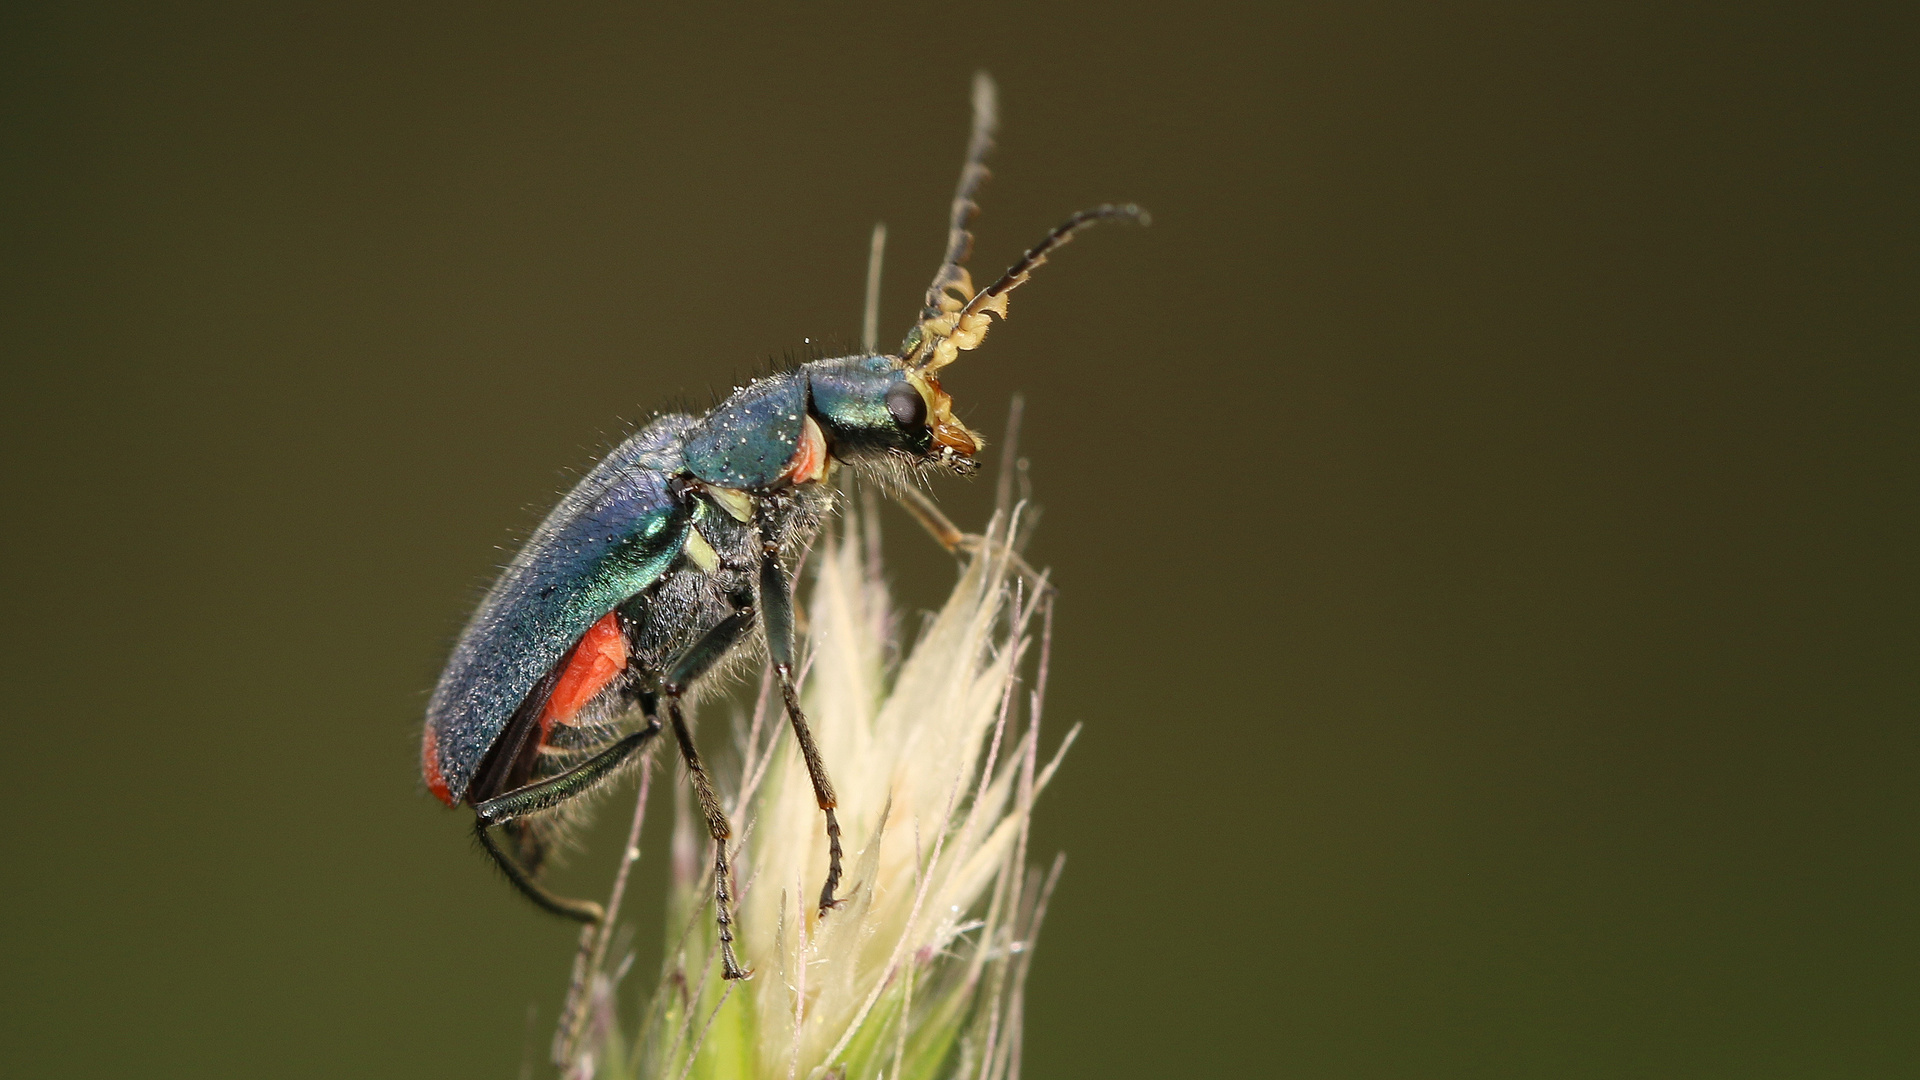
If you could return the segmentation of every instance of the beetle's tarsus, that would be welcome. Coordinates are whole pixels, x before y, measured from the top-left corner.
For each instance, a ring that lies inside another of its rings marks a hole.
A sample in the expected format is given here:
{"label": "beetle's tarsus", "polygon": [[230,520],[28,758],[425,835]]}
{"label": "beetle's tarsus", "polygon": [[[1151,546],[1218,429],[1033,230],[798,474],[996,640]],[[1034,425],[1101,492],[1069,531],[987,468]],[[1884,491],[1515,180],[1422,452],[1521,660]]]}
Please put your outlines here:
{"label": "beetle's tarsus", "polygon": [[829,866],[828,875],[820,896],[819,915],[823,918],[827,912],[844,903],[844,899],[835,899],[835,894],[841,875],[842,858],[841,833],[834,807],[823,806],[829,843]]}

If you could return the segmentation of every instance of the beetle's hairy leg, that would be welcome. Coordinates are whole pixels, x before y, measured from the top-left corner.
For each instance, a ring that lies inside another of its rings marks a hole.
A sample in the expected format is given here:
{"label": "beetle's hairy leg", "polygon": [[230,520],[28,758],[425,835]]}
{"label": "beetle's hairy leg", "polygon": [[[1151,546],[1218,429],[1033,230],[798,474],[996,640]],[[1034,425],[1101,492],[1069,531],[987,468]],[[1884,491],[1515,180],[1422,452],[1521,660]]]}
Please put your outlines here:
{"label": "beetle's hairy leg", "polygon": [[834,897],[841,876],[843,852],[840,827],[836,816],[837,796],[800,704],[794,678],[793,608],[790,582],[779,560],[779,548],[762,526],[762,558],[759,583],[762,624],[772,668],[781,688],[784,704],[802,754],[819,809],[824,813],[829,847],[829,866],[818,909],[822,916],[842,902]]}
{"label": "beetle's hairy leg", "polygon": [[502,872],[517,889],[537,906],[552,914],[587,924],[598,924],[605,914],[603,908],[597,902],[559,897],[532,880],[520,867],[517,862],[496,844],[489,832],[488,822],[483,818],[476,816],[474,836]]}
{"label": "beetle's hairy leg", "polygon": [[741,968],[733,950],[731,873],[727,853],[727,844],[731,834],[730,824],[701,762],[683,713],[678,695],[667,695],[666,707],[683,760],[714,844],[714,879],[716,916],[724,979],[746,979],[752,972]]}
{"label": "beetle's hairy leg", "polygon": [[726,847],[731,835],[730,823],[700,759],[680,703],[687,688],[718,661],[752,628],[755,614],[750,607],[733,613],[706,633],[676,661],[662,689],[664,704],[689,778],[715,846],[714,877],[716,916],[724,979],[745,979],[752,973],[740,967],[733,949],[731,875]]}
{"label": "beetle's hairy leg", "polygon": [[972,250],[972,222],[979,209],[975,197],[990,174],[984,162],[993,149],[998,124],[996,87],[991,77],[983,70],[974,75],[972,94],[972,128],[967,151],[950,208],[947,249],[927,290],[921,316],[909,331],[901,347],[901,354],[916,365],[924,362],[936,343],[944,341],[957,325],[958,313],[976,294],[965,264]]}
{"label": "beetle's hairy leg", "polygon": [[[893,494],[903,508],[939,543],[951,553],[977,555],[987,550],[987,537],[964,532],[946,516],[930,498],[916,488],[904,486]],[[1043,590],[1051,590],[1052,586],[1043,574],[1033,567],[1018,553],[1009,550],[1005,553],[1021,576]]]}
{"label": "beetle's hairy leg", "polygon": [[774,672],[780,684],[784,702],[815,792],[817,804],[825,816],[826,833],[829,844],[829,869],[819,898],[819,913],[824,915],[844,902],[844,898],[836,898],[835,894],[841,877],[843,854],[841,830],[836,815],[837,797],[805,717],[798,703],[797,691],[789,665],[775,665]]}
{"label": "beetle's hairy leg", "polygon": [[559,775],[475,804],[475,837],[511,882],[535,904],[554,914],[588,923],[598,923],[603,916],[603,909],[595,902],[562,898],[545,889],[493,840],[489,829],[555,806],[579,795],[603,781],[662,730],[658,719],[649,718],[649,727],[626,737],[592,758]]}

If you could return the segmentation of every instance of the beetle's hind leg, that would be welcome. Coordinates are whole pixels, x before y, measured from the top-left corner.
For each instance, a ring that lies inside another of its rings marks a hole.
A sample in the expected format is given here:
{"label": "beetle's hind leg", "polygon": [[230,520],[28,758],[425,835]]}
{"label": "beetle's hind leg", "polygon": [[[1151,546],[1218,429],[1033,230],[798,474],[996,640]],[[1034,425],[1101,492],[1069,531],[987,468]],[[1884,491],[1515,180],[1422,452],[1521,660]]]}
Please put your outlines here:
{"label": "beetle's hind leg", "polygon": [[509,839],[507,850],[531,878],[539,879],[542,875],[553,846],[552,837],[554,822],[536,816],[509,820],[502,823],[499,830]]}
{"label": "beetle's hind leg", "polygon": [[596,786],[662,730],[658,719],[650,717],[648,727],[625,737],[592,758],[558,775],[476,803],[475,837],[511,882],[535,904],[554,914],[588,923],[598,923],[605,913],[598,903],[559,897],[536,882],[533,876],[496,843],[489,830],[553,807]]}
{"label": "beetle's hind leg", "polygon": [[762,561],[759,578],[763,628],[773,671],[780,686],[786,711],[794,731],[820,810],[824,812],[829,846],[829,868],[818,906],[822,916],[840,903],[834,896],[841,876],[843,851],[836,811],[838,799],[799,702],[794,676],[794,642],[791,585],[778,557],[778,546],[762,527]]}

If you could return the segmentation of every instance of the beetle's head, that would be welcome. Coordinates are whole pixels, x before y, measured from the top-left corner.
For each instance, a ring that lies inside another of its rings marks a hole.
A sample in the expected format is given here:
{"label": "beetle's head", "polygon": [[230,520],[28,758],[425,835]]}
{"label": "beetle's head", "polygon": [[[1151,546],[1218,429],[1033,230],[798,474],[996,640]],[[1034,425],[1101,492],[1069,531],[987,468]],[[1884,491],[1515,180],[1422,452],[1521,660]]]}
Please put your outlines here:
{"label": "beetle's head", "polygon": [[970,472],[984,440],[953,415],[952,400],[932,374],[911,368],[898,357],[870,355],[817,362],[809,367],[812,410],[831,438],[834,456],[856,464],[880,460],[946,467],[957,472]]}
{"label": "beetle's head", "polygon": [[[972,138],[951,208],[946,254],[927,291],[921,315],[904,338],[897,356],[870,355],[820,363],[812,377],[813,410],[833,433],[837,455],[851,461],[907,458],[919,464],[943,465],[961,472],[971,471],[983,440],[954,416],[951,397],[942,389],[936,372],[982,343],[994,317],[1006,319],[1008,298],[1055,249],[1069,241],[1077,230],[1102,220],[1123,218],[1146,224],[1150,217],[1139,206],[1106,204],[1077,213],[1053,229],[991,285],[976,291],[965,265],[972,247],[971,221],[978,208],[973,197],[988,174],[983,161],[992,147],[997,114],[993,81],[982,72],[974,80]],[[877,260],[869,275],[877,280]]]}
{"label": "beetle's head", "polygon": [[848,446],[873,445],[962,472],[970,472],[984,440],[954,416],[952,398],[941,387],[937,372],[983,342],[994,316],[1006,319],[1009,293],[1027,280],[1052,250],[1067,242],[1076,230],[1100,220],[1121,217],[1145,223],[1149,216],[1136,205],[1105,205],[1080,212],[1058,226],[990,286],[976,292],[966,269],[956,260],[964,257],[972,238],[962,229],[928,292],[922,316],[908,332],[898,355],[857,357],[859,376],[847,369],[845,377],[859,388],[834,386],[835,377],[814,376],[815,410],[828,418],[845,417],[835,429]]}

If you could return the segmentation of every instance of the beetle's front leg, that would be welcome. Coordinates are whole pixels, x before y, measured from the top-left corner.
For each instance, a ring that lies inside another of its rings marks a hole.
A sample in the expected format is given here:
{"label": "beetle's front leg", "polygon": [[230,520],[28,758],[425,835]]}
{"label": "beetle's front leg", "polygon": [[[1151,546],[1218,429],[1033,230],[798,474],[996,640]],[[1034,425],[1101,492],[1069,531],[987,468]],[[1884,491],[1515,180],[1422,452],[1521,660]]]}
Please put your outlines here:
{"label": "beetle's front leg", "polygon": [[[934,539],[950,552],[957,554],[979,555],[987,550],[987,538],[981,535],[965,533],[943,513],[933,500],[916,488],[904,485],[896,494],[897,501]],[[1043,588],[1052,588],[1044,576],[1025,561],[1023,557],[1009,548],[1007,556],[1022,577]]]}
{"label": "beetle's front leg", "polygon": [[829,846],[829,866],[818,909],[822,915],[841,903],[834,896],[841,876],[842,850],[840,828],[836,817],[837,797],[800,705],[794,678],[794,653],[793,608],[790,582],[779,560],[779,548],[762,521],[760,528],[761,548],[759,587],[762,624],[773,672],[780,685],[785,708],[798,741],[819,808],[824,812]]}

